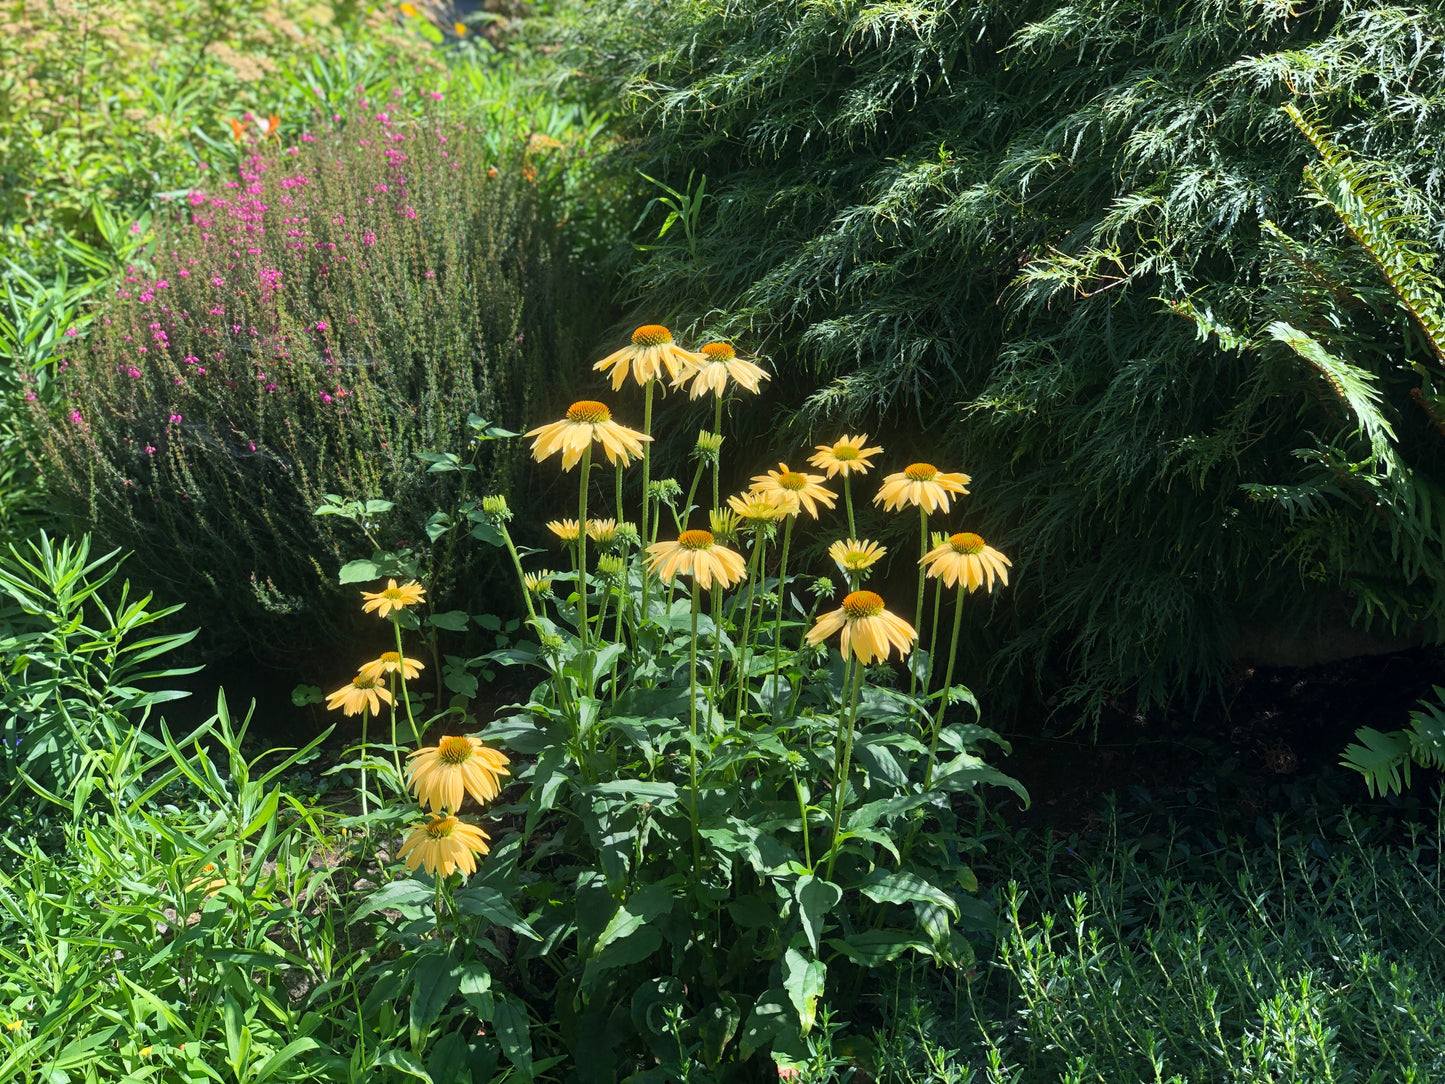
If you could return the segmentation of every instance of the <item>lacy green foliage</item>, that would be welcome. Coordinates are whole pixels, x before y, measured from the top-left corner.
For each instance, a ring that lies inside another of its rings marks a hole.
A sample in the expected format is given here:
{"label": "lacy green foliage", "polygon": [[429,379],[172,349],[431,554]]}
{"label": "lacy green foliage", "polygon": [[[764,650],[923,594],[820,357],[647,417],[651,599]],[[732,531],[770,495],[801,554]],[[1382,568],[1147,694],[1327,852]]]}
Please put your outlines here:
{"label": "lacy green foliage", "polygon": [[[1073,674],[1072,695],[1097,706],[1107,692],[1132,687],[1144,704],[1207,685],[1228,653],[1236,621],[1302,608],[1327,584],[1404,628],[1437,606],[1429,578],[1396,564],[1392,547],[1417,512],[1354,525],[1324,549],[1302,543],[1290,518],[1327,483],[1360,495],[1379,485],[1355,411],[1378,395],[1418,506],[1432,486],[1438,437],[1397,377],[1413,361],[1437,361],[1417,334],[1400,346],[1399,292],[1445,233],[1445,144],[1433,119],[1445,105],[1444,22],[1437,8],[1333,2],[1308,8],[1260,2],[1163,5],[1137,0],[1048,3],[634,3],[586,8],[572,41],[580,95],[599,77],[630,106],[622,164],[685,194],[691,177],[706,176],[708,200],[688,238],[649,251],[632,280],[658,313],[711,310],[710,330],[737,335],[747,328],[779,364],[799,426],[826,416],[868,428],[880,416],[908,419],[955,450],[981,486],[973,514],[1019,558],[1019,628],[1004,656],[1024,665],[1062,656]],[[1383,285],[1334,215],[1311,205],[1336,176],[1327,164],[1301,183],[1316,154],[1277,105],[1294,97],[1342,141],[1380,165],[1410,222],[1394,230],[1407,243]],[[1329,365],[1283,322],[1373,375],[1350,381]],[[1235,338],[1199,337],[1189,315],[1207,314]],[[1312,299],[1310,322],[1286,306],[1304,289]],[[668,210],[659,206],[644,220],[655,233]]]}
{"label": "lacy green foliage", "polygon": [[156,660],[189,642],[195,634],[158,634],[152,628],[181,607],[150,609],[151,595],[132,599],[128,580],[117,590],[109,586],[121,568],[115,551],[92,559],[90,537],[54,542],[43,533],[22,550],[12,545],[8,554],[0,554],[0,819],[18,819],[32,790],[46,793],[65,804],[82,788],[89,750],[106,742],[115,743],[134,725],[141,725],[151,706],[186,695],[180,692],[145,687],[195,670],[167,668]]}
{"label": "lacy green foliage", "polygon": [[[1438,802],[1419,820],[1392,828],[1353,810],[1321,824],[1317,792],[1302,794],[1298,813],[1232,837],[1220,831],[1218,815],[1172,818],[1129,819],[1111,810],[1101,836],[1086,844],[1077,836],[1018,851],[999,871],[1002,918],[996,954],[961,999],[965,1008],[952,1023],[927,1020],[926,1030],[960,1080],[1037,1082],[1230,1080],[1258,1084],[1280,1080],[1430,1080],[1445,1072],[1445,1058],[1434,1034],[1445,949],[1437,932],[1445,914],[1436,861],[1445,812]],[[945,994],[934,1010],[951,1018],[958,1002]]]}
{"label": "lacy green foliage", "polygon": [[1445,768],[1445,691],[1436,686],[1433,699],[1423,698],[1411,713],[1409,728],[1386,733],[1370,727],[1363,727],[1355,732],[1361,743],[1346,746],[1341,763],[1363,774],[1370,795],[1400,793],[1410,786],[1412,763],[1431,769]]}
{"label": "lacy green foliage", "polygon": [[[432,473],[416,453],[439,447],[468,449],[474,410],[517,421],[527,414],[541,375],[580,367],[573,328],[588,317],[521,161],[493,157],[476,128],[432,113],[397,117],[383,107],[282,149],[253,148],[234,179],[187,199],[148,270],[133,269],[100,325],[56,357],[61,405],[48,416],[38,455],[58,502],[105,537],[135,551],[135,562],[174,598],[206,601],[208,633],[248,636],[271,650],[284,650],[336,620],[334,574],[355,542],[357,527],[340,517],[311,516],[333,493],[343,500],[389,499],[396,507],[374,544],[427,550],[429,514],[460,499],[459,474]],[[506,489],[514,458],[488,455],[481,464],[490,487]],[[449,567],[431,586],[444,595],[476,567]],[[308,613],[304,635],[290,614]]]}

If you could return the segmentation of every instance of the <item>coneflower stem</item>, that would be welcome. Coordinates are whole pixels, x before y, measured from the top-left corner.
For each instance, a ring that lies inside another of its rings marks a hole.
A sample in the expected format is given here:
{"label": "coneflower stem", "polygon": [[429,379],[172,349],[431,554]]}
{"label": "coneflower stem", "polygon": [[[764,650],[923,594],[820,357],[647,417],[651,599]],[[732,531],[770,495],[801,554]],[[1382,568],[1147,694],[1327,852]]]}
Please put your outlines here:
{"label": "coneflower stem", "polygon": [[[928,551],[928,514],[921,504],[919,508],[920,522],[920,551],[914,629],[922,630],[922,618],[924,609],[925,573],[923,561]],[[918,661],[915,657],[913,664],[909,665],[910,680],[909,687],[909,695],[912,699],[916,695],[918,680]],[[911,721],[915,708],[911,705],[909,711]]]}
{"label": "coneflower stem", "polygon": [[[398,661],[397,665],[401,674],[401,696],[406,709],[408,719],[413,736],[414,743],[420,746],[420,733],[417,727],[405,682],[405,658],[403,650],[400,625],[393,620],[393,625],[397,647]],[[395,713],[395,709],[393,704],[393,716]]]}
{"label": "coneflower stem", "polygon": [[[712,510],[717,511],[721,509],[720,496],[720,451],[712,460]],[[720,439],[722,434],[721,425],[723,409],[723,396],[718,395],[715,402],[714,423],[713,431]]]}
{"label": "coneflower stem", "polygon": [[[644,441],[642,445],[642,466],[643,470],[640,533],[644,552],[649,542],[654,540],[650,537],[649,516],[650,463],[650,451],[651,441]],[[643,434],[651,437],[652,408],[655,380],[649,380],[644,386],[644,409]],[[642,564],[641,620],[646,621],[648,614],[648,600],[651,573],[645,559]]]}
{"label": "coneflower stem", "polygon": [[748,573],[749,581],[743,628],[739,644],[737,720],[740,727],[743,716],[748,682],[748,660],[753,602],[757,581],[760,576],[766,542],[764,530],[760,528],[755,533],[753,552],[750,557]]}
{"label": "coneflower stem", "polygon": [[[964,579],[960,576],[948,658],[946,668],[941,700],[935,716],[923,789],[926,793],[931,785],[936,763],[936,750],[949,700],[961,625],[961,620],[966,592]],[[940,583],[940,594],[943,587]]]}
{"label": "coneflower stem", "polygon": [[784,537],[780,560],[780,568],[778,582],[778,600],[776,612],[774,632],[774,654],[772,676],[775,692],[781,654],[781,627],[783,618],[787,562],[789,554],[791,535],[795,516],[788,516],[784,526]]}
{"label": "coneflower stem", "polygon": [[847,719],[843,736],[843,756],[836,776],[833,818],[833,833],[824,878],[830,881],[843,828],[845,794],[847,790],[858,695],[864,668],[860,660],[853,659],[852,664],[852,675],[848,683],[847,702]]}
{"label": "coneflower stem", "polygon": [[697,634],[699,607],[699,589],[694,577],[691,594],[691,635],[689,657],[690,681],[690,736],[689,751],[691,831],[695,871],[701,869],[700,841],[698,830],[697,795],[698,788],[697,775],[697,706],[696,702],[697,684]]}
{"label": "coneflower stem", "polygon": [[[367,774],[366,763],[368,755],[368,726],[370,714],[369,705],[363,705],[361,733],[360,782],[362,815],[366,818],[369,810],[367,788]],[[369,835],[369,824],[366,829]]]}
{"label": "coneflower stem", "polygon": [[[518,577],[531,626],[540,638],[542,632],[539,618],[530,591],[526,588],[525,576],[516,547],[504,522],[498,521],[496,525],[503,538]],[[547,667],[552,676],[560,709],[566,710],[568,705],[563,682],[557,668],[548,659]]]}
{"label": "coneflower stem", "polygon": [[591,462],[591,447],[590,442],[582,455],[581,463],[579,493],[579,513],[577,546],[578,632],[583,653],[587,652],[589,645],[587,574],[586,570],[588,486]]}
{"label": "coneflower stem", "polygon": [[[930,691],[933,668],[936,664],[938,640],[937,639],[943,589],[941,581],[936,583],[935,597],[931,625],[930,637],[928,643],[928,669],[921,680],[921,685],[918,695],[920,700],[926,702]],[[921,645],[921,629],[920,634]]]}
{"label": "coneflower stem", "polygon": [[849,538],[853,540],[857,539],[853,505],[851,495],[850,474],[844,471],[843,478],[843,486],[849,531]]}

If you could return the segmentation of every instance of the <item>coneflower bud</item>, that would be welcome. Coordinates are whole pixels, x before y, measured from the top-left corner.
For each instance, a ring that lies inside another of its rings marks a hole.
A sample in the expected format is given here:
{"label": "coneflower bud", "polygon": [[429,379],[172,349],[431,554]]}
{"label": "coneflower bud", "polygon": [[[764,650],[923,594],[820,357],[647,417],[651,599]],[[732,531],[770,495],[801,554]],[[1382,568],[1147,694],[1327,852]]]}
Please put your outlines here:
{"label": "coneflower bud", "polygon": [[504,495],[492,495],[483,497],[482,502],[482,510],[488,521],[494,525],[500,526],[511,520],[513,514],[509,507],[507,499]]}

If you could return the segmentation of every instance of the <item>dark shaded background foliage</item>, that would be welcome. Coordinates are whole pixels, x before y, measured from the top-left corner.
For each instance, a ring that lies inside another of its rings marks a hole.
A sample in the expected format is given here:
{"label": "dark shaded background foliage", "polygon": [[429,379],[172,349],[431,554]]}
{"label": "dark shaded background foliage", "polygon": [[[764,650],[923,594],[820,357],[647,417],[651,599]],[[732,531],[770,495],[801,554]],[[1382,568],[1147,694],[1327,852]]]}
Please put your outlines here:
{"label": "dark shaded background foliage", "polygon": [[[648,314],[707,314],[697,331],[732,335],[772,354],[795,443],[849,426],[913,432],[913,441],[976,479],[963,519],[1015,556],[1016,588],[993,619],[1002,659],[1041,674],[1052,660],[1067,666],[1069,696],[1094,708],[1127,690],[1145,707],[1184,690],[1208,691],[1249,629],[1256,643],[1279,639],[1283,621],[1328,628],[1331,613],[1408,637],[1442,638],[1442,536],[1434,501],[1442,437],[1409,394],[1422,383],[1409,362],[1434,362],[1371,264],[1328,209],[1302,194],[1301,172],[1317,155],[1279,106],[1291,101],[1380,172],[1401,230],[1423,260],[1445,237],[1445,16],[1433,5],[1134,0],[832,3],[635,1],[588,7],[572,30],[574,93],[623,100],[627,141],[617,163],[686,192],[705,174],[708,194],[687,244],[675,228],[636,267],[630,285]],[[1290,317],[1375,379],[1404,472],[1406,498],[1377,484],[1383,467],[1336,384],[1264,330]],[[1401,558],[1401,517],[1409,522],[1419,560]],[[1301,508],[1290,488],[1315,479],[1314,499]]]}
{"label": "dark shaded background foliage", "polygon": [[[511,485],[520,447],[502,442],[478,450],[478,474],[431,473],[416,453],[433,449],[472,458],[470,413],[517,429],[528,419],[553,367],[580,368],[590,316],[580,278],[563,253],[532,156],[498,157],[475,122],[409,110],[393,97],[294,147],[259,146],[242,161],[238,176],[194,196],[166,231],[150,271],[134,270],[91,335],[62,351],[58,363],[63,405],[51,413],[38,452],[54,497],[67,512],[113,544],[135,552],[131,562],[169,597],[202,605],[211,642],[232,648],[246,640],[265,657],[298,664],[334,630],[356,620],[356,586],[336,588],[338,567],[379,547],[419,553],[435,606],[492,608],[480,570],[489,546],[431,553],[428,518]],[[364,531],[349,519],[313,514],[329,495],[396,504]]]}

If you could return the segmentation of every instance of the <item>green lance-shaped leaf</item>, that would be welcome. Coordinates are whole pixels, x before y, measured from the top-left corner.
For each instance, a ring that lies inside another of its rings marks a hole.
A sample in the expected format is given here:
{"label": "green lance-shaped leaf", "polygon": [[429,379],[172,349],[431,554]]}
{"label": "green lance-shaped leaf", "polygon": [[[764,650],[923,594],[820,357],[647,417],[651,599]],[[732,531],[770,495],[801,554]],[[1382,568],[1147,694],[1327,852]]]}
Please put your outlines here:
{"label": "green lance-shaped leaf", "polygon": [[1331,353],[1310,335],[1283,321],[1274,321],[1266,330],[1271,337],[1287,346],[1322,376],[1337,398],[1348,406],[1368,439],[1376,456],[1384,457],[1395,439],[1393,428],[1380,409],[1382,394],[1372,374]]}
{"label": "green lance-shaped leaf", "polygon": [[1372,798],[1378,791],[1381,795],[1400,792],[1409,784],[1411,764],[1409,737],[1402,731],[1384,733],[1368,726],[1356,730],[1356,736],[1362,744],[1351,744],[1345,750],[1340,764],[1364,774],[1367,787]]}
{"label": "green lance-shaped leaf", "polygon": [[826,967],[820,960],[806,956],[792,947],[786,953],[782,964],[784,989],[799,1015],[800,1034],[806,1036],[814,1024],[818,1002],[824,991]]}

